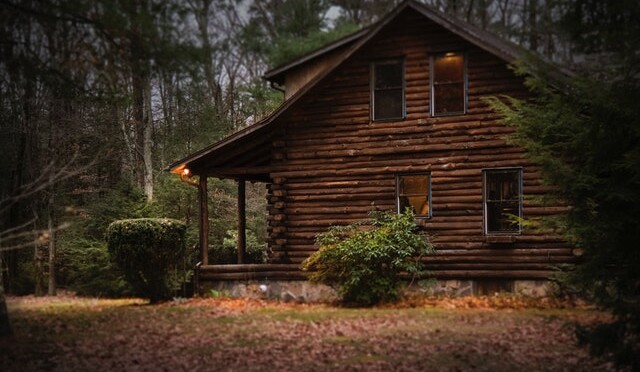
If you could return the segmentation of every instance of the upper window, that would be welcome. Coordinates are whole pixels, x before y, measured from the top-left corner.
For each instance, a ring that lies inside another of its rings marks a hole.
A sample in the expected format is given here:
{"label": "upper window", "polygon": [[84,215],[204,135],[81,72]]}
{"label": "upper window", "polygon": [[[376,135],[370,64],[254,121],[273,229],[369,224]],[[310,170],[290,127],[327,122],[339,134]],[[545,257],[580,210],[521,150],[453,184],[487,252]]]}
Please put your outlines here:
{"label": "upper window", "polygon": [[522,169],[495,169],[483,171],[484,185],[484,211],[485,231],[487,234],[496,233],[519,233],[521,230],[521,224],[519,220],[522,216]]}
{"label": "upper window", "polygon": [[376,62],[372,64],[372,81],[371,85],[372,105],[372,120],[384,120],[403,119],[405,113],[404,90],[404,64],[402,59],[391,60]]}
{"label": "upper window", "polygon": [[397,175],[397,203],[398,213],[402,213],[407,207],[411,209],[417,217],[427,218],[431,216],[431,180],[429,174],[411,174],[407,175]]}
{"label": "upper window", "polygon": [[433,116],[440,116],[460,114],[466,113],[467,100],[466,77],[466,65],[463,53],[447,53],[433,56],[431,62],[431,112]]}

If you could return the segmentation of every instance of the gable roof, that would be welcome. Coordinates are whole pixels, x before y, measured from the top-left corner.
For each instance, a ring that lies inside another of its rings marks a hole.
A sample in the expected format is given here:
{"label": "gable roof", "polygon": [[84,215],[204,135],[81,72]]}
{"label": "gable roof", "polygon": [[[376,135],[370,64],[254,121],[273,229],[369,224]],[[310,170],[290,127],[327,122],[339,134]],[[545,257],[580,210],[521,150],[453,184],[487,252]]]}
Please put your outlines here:
{"label": "gable roof", "polygon": [[[267,76],[274,78],[323,54],[336,49],[350,42],[354,42],[335,62],[312,79],[288,99],[279,107],[264,119],[188,156],[173,163],[167,167],[170,172],[177,173],[181,172],[185,167],[190,168],[194,165],[202,167],[204,162],[208,163],[208,169],[230,167],[223,161],[230,156],[217,157],[229,151],[233,145],[247,152],[270,140],[269,129],[276,124],[276,120],[320,82],[373,38],[387,25],[406,9],[411,9],[418,12],[428,19],[475,45],[487,51],[508,62],[512,62],[523,56],[523,49],[488,32],[467,23],[446,15],[434,8],[424,4],[419,3],[414,0],[407,0],[399,5],[382,19],[368,28],[319,49],[288,64],[269,72]],[[268,169],[259,170],[257,166],[265,165],[263,157],[261,162],[252,163],[255,169],[255,179],[268,179]],[[192,169],[194,174],[208,174],[234,178],[249,174],[229,173],[207,172],[203,170]]]}

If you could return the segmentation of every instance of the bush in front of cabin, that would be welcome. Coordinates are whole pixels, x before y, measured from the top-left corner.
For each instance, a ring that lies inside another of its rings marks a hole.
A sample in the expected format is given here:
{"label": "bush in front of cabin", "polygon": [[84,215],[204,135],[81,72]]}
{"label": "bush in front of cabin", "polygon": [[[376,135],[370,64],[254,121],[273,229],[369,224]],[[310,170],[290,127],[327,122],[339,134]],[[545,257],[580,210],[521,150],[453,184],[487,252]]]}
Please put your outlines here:
{"label": "bush in front of cabin", "polygon": [[148,298],[153,303],[169,299],[171,295],[170,276],[177,268],[185,253],[186,225],[182,222],[174,219],[152,218],[142,218],[138,219],[119,220],[110,224],[107,230],[107,236],[108,248],[111,258],[122,271],[137,295]]}
{"label": "bush in front of cabin", "polygon": [[403,214],[376,211],[371,212],[369,221],[343,226],[335,226],[317,236],[317,243],[321,248],[303,262],[303,269],[310,272],[310,280],[324,283],[335,287],[345,303],[366,306],[397,300],[399,296],[398,286],[401,279],[399,273],[413,275],[420,273],[423,268],[419,258],[435,252],[429,238],[415,223],[415,216],[408,208]]}

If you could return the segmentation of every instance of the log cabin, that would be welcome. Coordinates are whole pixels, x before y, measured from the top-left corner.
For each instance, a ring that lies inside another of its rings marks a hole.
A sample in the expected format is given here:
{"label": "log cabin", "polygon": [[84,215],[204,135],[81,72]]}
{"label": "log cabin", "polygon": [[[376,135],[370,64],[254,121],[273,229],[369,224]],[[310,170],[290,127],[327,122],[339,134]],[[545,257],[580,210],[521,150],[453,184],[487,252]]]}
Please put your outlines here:
{"label": "log cabin", "polygon": [[[418,224],[432,235],[437,254],[423,259],[429,274],[440,280],[472,281],[480,293],[497,289],[513,290],[516,282],[548,280],[557,265],[575,262],[574,248],[557,236],[541,233],[514,222],[513,216],[531,218],[563,212],[563,206],[540,205],[535,199],[549,190],[541,182],[540,168],[526,159],[523,149],[511,146],[505,138],[512,132],[482,98],[501,94],[524,99],[530,95],[521,78],[507,67],[524,53],[519,48],[487,32],[450,17],[430,7],[414,1],[405,1],[375,24],[266,73],[265,79],[284,90],[285,102],[268,117],[170,165],[170,170],[184,178],[199,176],[201,266],[199,270],[200,280],[305,280],[299,264],[317,249],[314,236],[333,225],[347,224],[367,218],[372,207],[400,212],[407,206],[414,210]],[[230,178],[238,181],[238,265],[210,265],[207,254],[208,240],[207,177]],[[244,264],[244,198],[245,182],[263,182],[267,186],[269,263],[256,265]]]}

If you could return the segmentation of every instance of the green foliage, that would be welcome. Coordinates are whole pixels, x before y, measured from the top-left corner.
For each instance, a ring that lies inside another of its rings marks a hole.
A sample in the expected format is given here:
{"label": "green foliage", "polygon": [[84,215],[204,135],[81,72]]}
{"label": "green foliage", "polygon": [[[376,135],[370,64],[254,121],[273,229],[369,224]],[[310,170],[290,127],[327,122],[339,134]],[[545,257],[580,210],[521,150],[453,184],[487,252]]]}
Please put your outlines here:
{"label": "green foliage", "polygon": [[254,82],[240,91],[240,107],[245,117],[252,118],[252,121],[258,121],[264,118],[276,109],[283,101],[284,95],[280,92],[271,88],[261,81],[259,82]]}
{"label": "green foliage", "polygon": [[[211,262],[215,264],[233,264],[237,263],[237,244],[238,234],[236,230],[228,230],[224,239],[222,245],[217,245],[211,248],[210,249],[209,257]],[[259,242],[254,232],[250,230],[246,230],[246,252],[245,263],[265,263],[267,258],[266,243],[262,242]]]}
{"label": "green foliage", "polygon": [[159,217],[170,218],[185,221],[187,226],[186,239],[187,247],[191,247],[198,242],[198,203],[197,188],[185,185],[177,175],[166,173],[158,176],[155,186],[154,193],[154,199],[150,208],[146,208],[150,213],[146,216],[139,217]]}
{"label": "green foliage", "polygon": [[551,68],[528,70],[521,65],[519,72],[530,72],[526,82],[536,96],[531,101],[490,99],[490,104],[505,116],[503,121],[517,130],[510,140],[527,150],[529,157],[541,166],[545,181],[554,186],[555,197],[571,205],[561,224],[568,239],[584,250],[583,262],[570,274],[571,284],[580,288],[606,308],[613,310],[622,324],[627,324],[629,333],[640,334],[640,256],[637,249],[640,238],[640,122],[640,108],[636,101],[640,94],[640,84],[632,79],[616,82],[603,82],[585,78],[567,79],[551,79],[546,74]]}
{"label": "green foliage", "polygon": [[56,266],[58,283],[61,287],[76,291],[79,295],[115,297],[130,296],[132,291],[123,274],[111,260],[104,238],[108,225],[115,220],[126,218],[138,218],[155,214],[154,205],[147,203],[144,194],[128,182],[122,181],[110,189],[105,189],[84,196],[84,204],[76,207],[67,207],[73,214],[63,216],[64,220],[70,223],[70,227],[57,233],[57,241],[58,261]]}
{"label": "green foliage", "polygon": [[345,302],[368,306],[384,301],[392,301],[398,298],[399,274],[403,272],[414,275],[422,270],[421,257],[435,252],[428,238],[416,225],[413,213],[408,208],[402,215],[386,212],[371,212],[369,221],[345,226],[334,226],[324,233],[318,235],[317,240],[320,249],[302,263],[304,270],[311,271],[310,279],[335,286]]}
{"label": "green foliage", "polygon": [[110,224],[107,231],[107,239],[109,252],[112,258],[124,273],[127,279],[138,295],[149,297],[152,303],[170,298],[169,275],[175,272],[185,253],[185,243],[186,225],[180,221],[169,219],[159,219],[143,218],[141,219],[119,220]]}
{"label": "green foliage", "polygon": [[229,298],[230,296],[230,295],[229,291],[225,290],[223,290],[219,291],[214,289],[210,289],[210,293],[209,294],[211,298]]}
{"label": "green foliage", "polygon": [[274,44],[273,48],[269,49],[267,54],[269,62],[271,66],[279,66],[285,64],[310,52],[354,32],[358,29],[357,25],[350,23],[341,23],[335,28],[327,31],[321,30],[310,33],[304,36],[286,35],[276,40]]}
{"label": "green foliage", "polygon": [[114,188],[100,191],[89,197],[84,208],[83,214],[85,218],[77,222],[81,224],[85,230],[86,237],[95,240],[103,240],[107,228],[111,222],[119,219],[138,218],[147,217],[151,211],[150,206],[146,203],[146,199],[142,190],[133,186],[131,182],[124,180],[117,184]]}
{"label": "green foliage", "polygon": [[123,274],[112,262],[105,242],[80,238],[67,239],[63,237],[59,241],[64,244],[64,250],[60,255],[58,264],[61,277],[67,288],[82,296],[103,297],[120,297],[132,295],[132,291]]}

